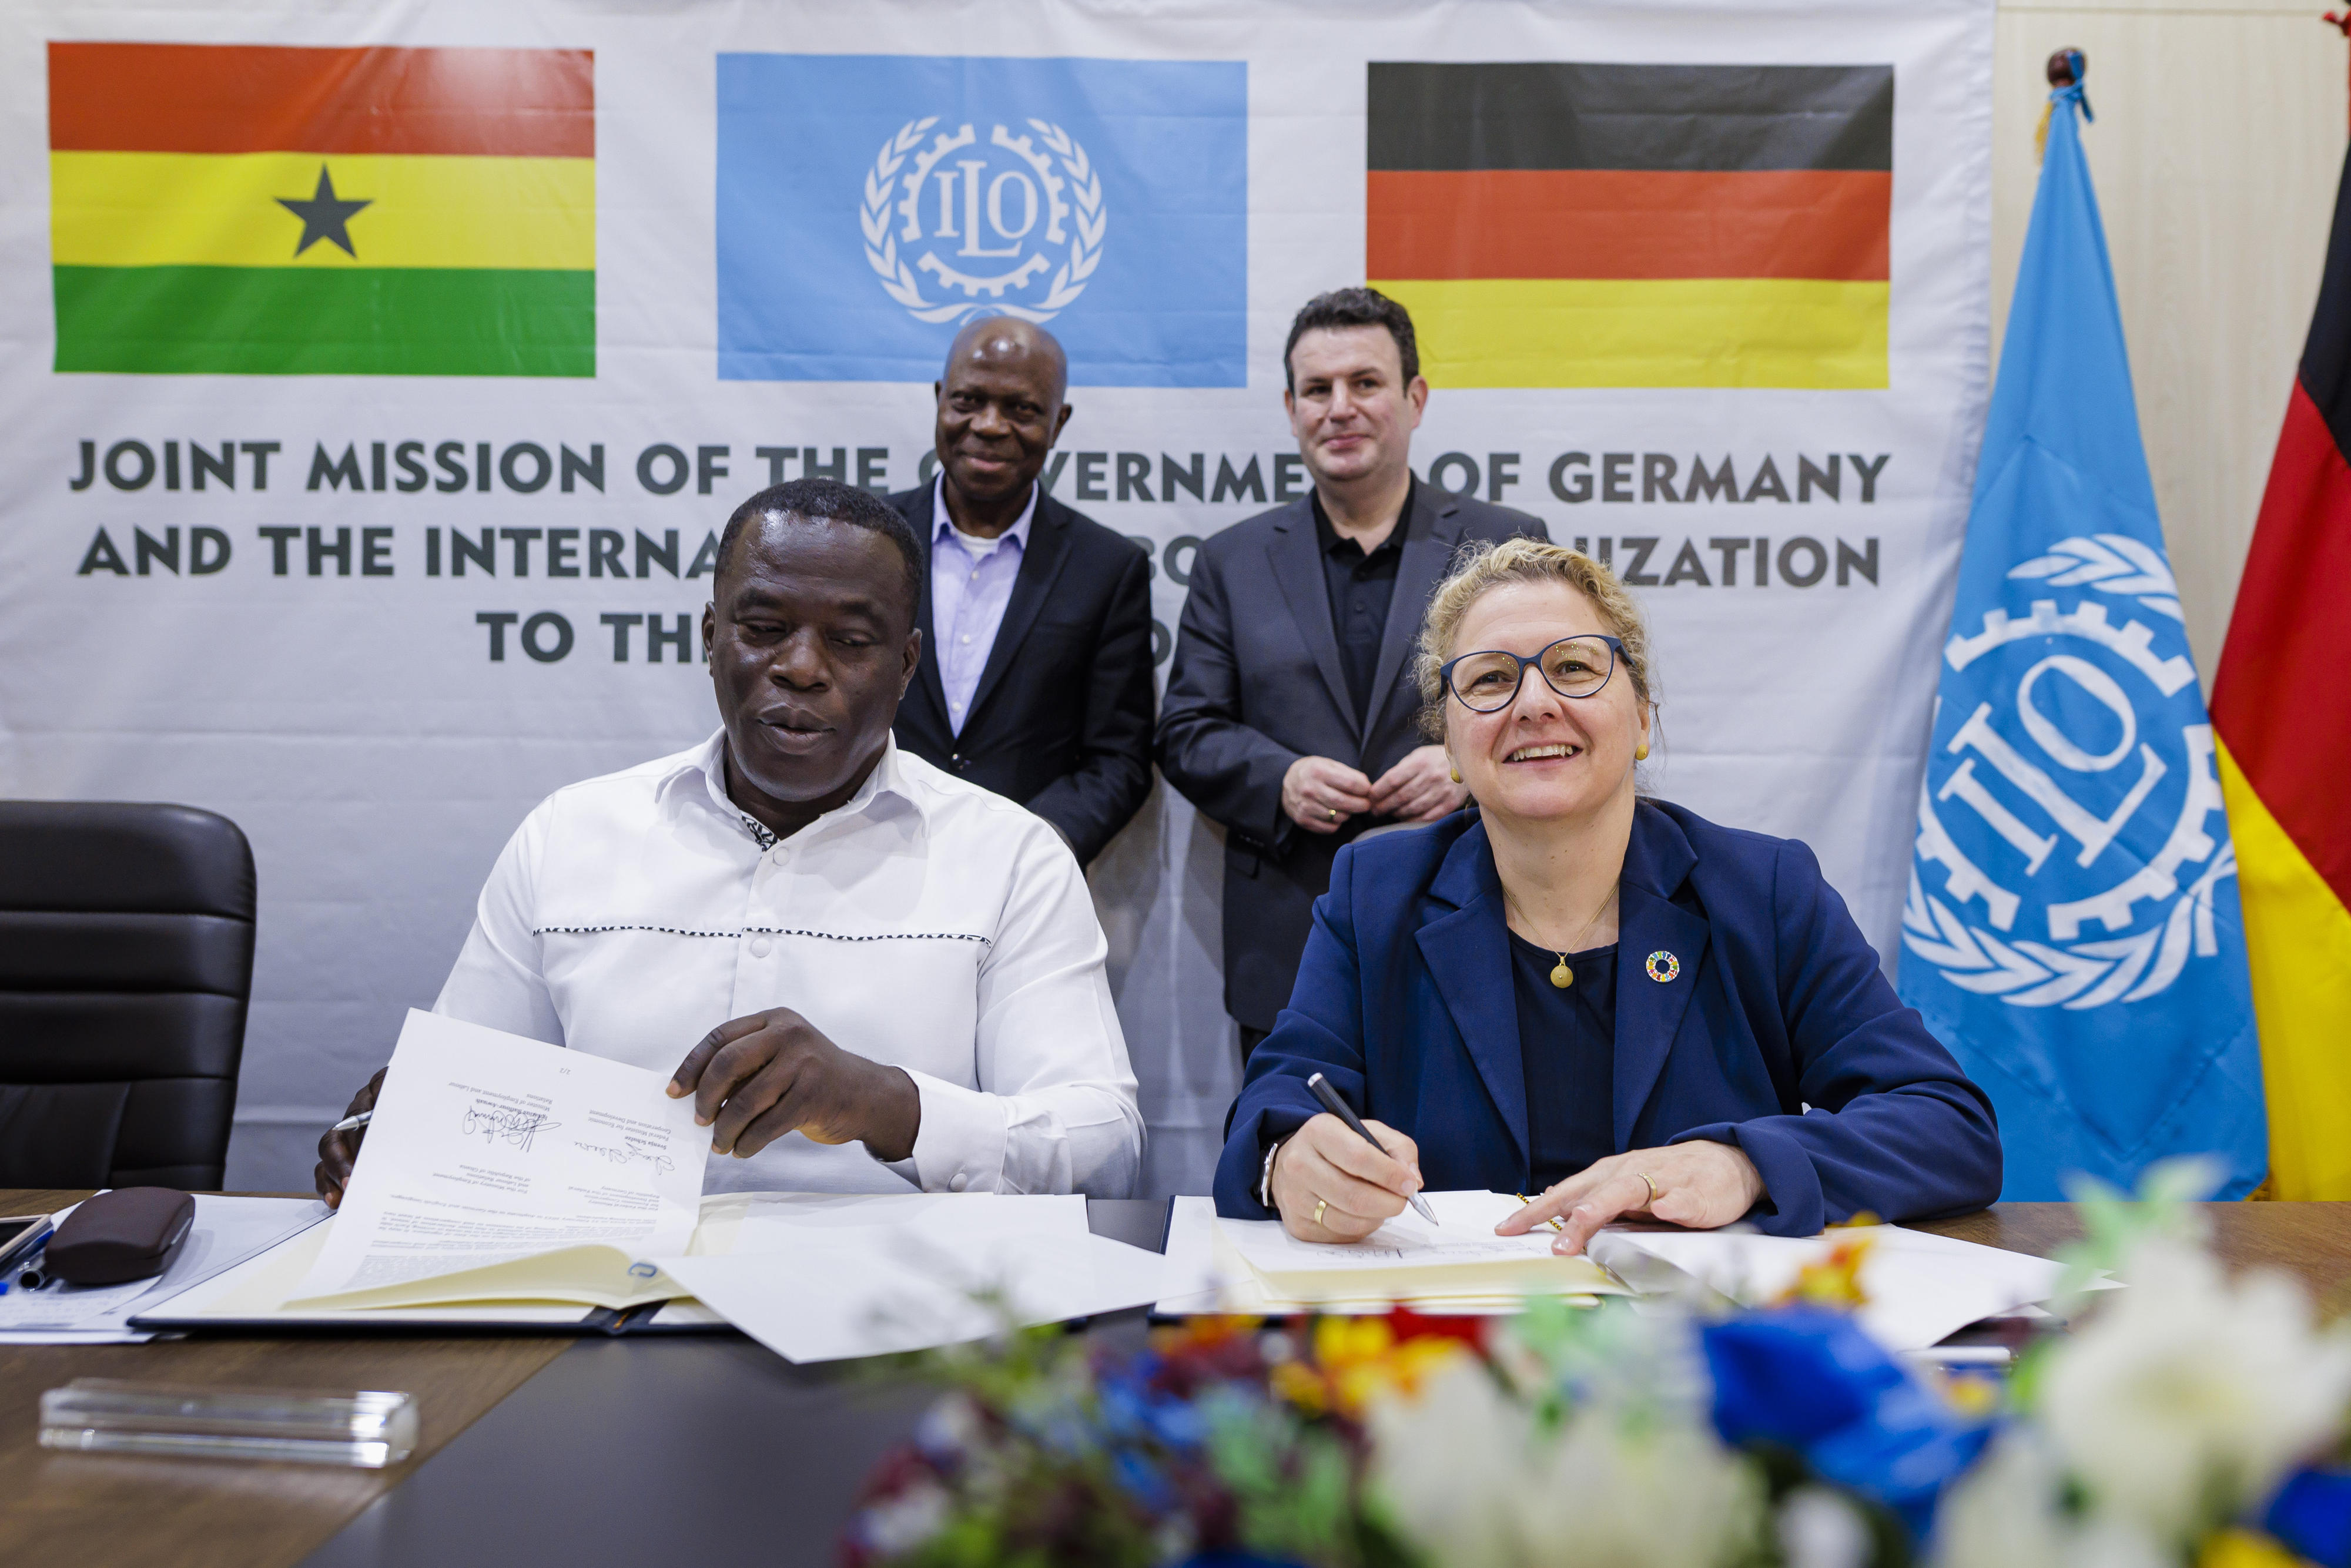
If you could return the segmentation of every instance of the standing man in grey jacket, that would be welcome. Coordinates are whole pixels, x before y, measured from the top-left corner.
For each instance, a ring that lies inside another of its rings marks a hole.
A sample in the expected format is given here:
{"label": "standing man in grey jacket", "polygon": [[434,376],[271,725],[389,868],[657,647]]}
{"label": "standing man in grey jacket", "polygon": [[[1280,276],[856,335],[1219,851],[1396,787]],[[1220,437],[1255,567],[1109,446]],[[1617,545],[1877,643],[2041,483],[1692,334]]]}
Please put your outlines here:
{"label": "standing man in grey jacket", "polygon": [[1409,444],[1427,400],[1411,318],[1401,305],[1368,287],[1348,287],[1313,298],[1295,317],[1285,349],[1285,407],[1313,487],[1310,496],[1242,521],[1209,538],[1196,554],[1155,736],[1158,761],[1168,782],[1227,831],[1223,942],[1226,1007],[1240,1027],[1244,1060],[1288,1003],[1317,898],[1327,890],[1337,849],[1372,827],[1436,821],[1465,801],[1438,747],[1420,742],[1417,692],[1406,670],[1428,597],[1464,541],[1548,536],[1540,519],[1423,484],[1411,473]]}

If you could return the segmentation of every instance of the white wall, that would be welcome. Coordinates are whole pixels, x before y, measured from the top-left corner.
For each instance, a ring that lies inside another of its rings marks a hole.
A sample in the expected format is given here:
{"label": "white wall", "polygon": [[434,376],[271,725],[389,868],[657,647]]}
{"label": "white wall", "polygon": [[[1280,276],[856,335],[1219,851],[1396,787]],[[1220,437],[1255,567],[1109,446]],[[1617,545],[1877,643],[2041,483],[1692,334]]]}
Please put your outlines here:
{"label": "white wall", "polygon": [[2033,133],[2047,90],[2043,62],[2054,48],[2076,46],[2087,56],[2086,93],[2098,120],[2084,132],[2112,253],[2146,444],[2193,647],[2209,691],[2317,287],[2346,138],[2346,44],[2314,3],[2285,5],[2231,0],[2001,0],[1996,34],[1991,276],[1996,352],[2038,178]]}

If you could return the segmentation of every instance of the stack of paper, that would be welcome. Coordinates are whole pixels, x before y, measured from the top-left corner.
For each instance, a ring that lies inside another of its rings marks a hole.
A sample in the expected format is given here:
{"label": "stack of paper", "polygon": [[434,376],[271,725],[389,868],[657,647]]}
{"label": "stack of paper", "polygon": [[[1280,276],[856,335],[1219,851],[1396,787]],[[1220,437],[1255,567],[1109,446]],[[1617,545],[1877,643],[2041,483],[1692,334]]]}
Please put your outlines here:
{"label": "stack of paper", "polygon": [[1162,1257],[1089,1232],[1083,1197],[969,1195],[845,1196],[752,1194],[713,1199],[690,1256],[664,1260],[662,1267],[709,1308],[790,1361],[811,1362],[928,1348],[976,1339],[1005,1327],[1063,1321],[1149,1303],[1162,1292]]}
{"label": "stack of paper", "polygon": [[1343,1313],[1380,1312],[1399,1301],[1418,1311],[1456,1314],[1498,1313],[1520,1311],[1530,1295],[1577,1298],[1627,1293],[1625,1287],[1589,1260],[1552,1254],[1550,1229],[1514,1239],[1494,1235],[1494,1226],[1521,1205],[1509,1195],[1466,1191],[1424,1193],[1440,1223],[1433,1227],[1407,1210],[1355,1244],[1332,1245],[1298,1241],[1277,1222],[1217,1218],[1207,1198],[1178,1198],[1171,1224],[1167,1262],[1171,1293],[1158,1303],[1163,1313],[1213,1311],[1275,1314],[1310,1310]]}
{"label": "stack of paper", "polygon": [[2053,1261],[1899,1227],[1849,1228],[1813,1238],[1776,1238],[1739,1231],[1603,1230],[1589,1249],[1597,1260],[1624,1275],[1637,1272],[1628,1254],[1661,1260],[1688,1279],[1744,1306],[1765,1305],[1784,1296],[1805,1266],[1824,1260],[1832,1247],[1862,1239],[1870,1243],[1856,1281],[1865,1301],[1856,1313],[1863,1327],[1883,1344],[1894,1350],[1923,1350],[1970,1323],[2048,1300],[2056,1294],[2064,1266]]}

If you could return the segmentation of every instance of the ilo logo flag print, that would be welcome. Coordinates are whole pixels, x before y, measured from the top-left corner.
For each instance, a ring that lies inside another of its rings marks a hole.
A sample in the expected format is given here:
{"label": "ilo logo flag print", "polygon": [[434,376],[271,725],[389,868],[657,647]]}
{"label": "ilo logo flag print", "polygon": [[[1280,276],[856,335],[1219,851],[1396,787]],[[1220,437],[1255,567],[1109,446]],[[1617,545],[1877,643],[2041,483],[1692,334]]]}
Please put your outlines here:
{"label": "ilo logo flag print", "polygon": [[2006,1198],[2055,1199],[2069,1171],[2127,1182],[2165,1155],[2209,1151],[2224,1162],[2231,1197],[2257,1186],[2266,1170],[2266,1135],[2235,871],[2208,717],[2189,650],[2140,439],[2107,256],[2071,101],[2055,112],[1986,432],[1928,758],[1903,928],[1901,989],[1995,1100],[2007,1155]]}
{"label": "ilo logo flag print", "polygon": [[1075,385],[1239,386],[1246,384],[1247,79],[1243,63],[724,54],[718,57],[717,255],[719,375],[731,380],[931,382],[957,328],[977,315],[1001,313],[1048,323],[1069,352]]}

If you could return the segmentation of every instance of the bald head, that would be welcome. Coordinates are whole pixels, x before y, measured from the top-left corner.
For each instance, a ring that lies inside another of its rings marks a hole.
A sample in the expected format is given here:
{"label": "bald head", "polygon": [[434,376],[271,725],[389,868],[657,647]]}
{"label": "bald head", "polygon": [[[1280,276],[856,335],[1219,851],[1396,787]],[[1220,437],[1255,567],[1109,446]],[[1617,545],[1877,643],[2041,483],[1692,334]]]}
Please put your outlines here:
{"label": "bald head", "polygon": [[983,317],[967,325],[954,340],[936,393],[935,447],[954,520],[968,531],[992,536],[1019,519],[1050,452],[1071,413],[1065,401],[1068,362],[1060,343],[1040,327],[1015,317]]}
{"label": "bald head", "polygon": [[957,334],[949,350],[942,381],[952,382],[959,366],[1031,369],[1048,379],[1050,406],[1060,408],[1065,396],[1067,384],[1067,355],[1054,336],[1037,324],[1009,316],[983,316],[967,324]]}

